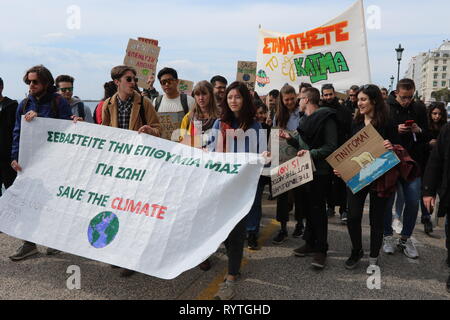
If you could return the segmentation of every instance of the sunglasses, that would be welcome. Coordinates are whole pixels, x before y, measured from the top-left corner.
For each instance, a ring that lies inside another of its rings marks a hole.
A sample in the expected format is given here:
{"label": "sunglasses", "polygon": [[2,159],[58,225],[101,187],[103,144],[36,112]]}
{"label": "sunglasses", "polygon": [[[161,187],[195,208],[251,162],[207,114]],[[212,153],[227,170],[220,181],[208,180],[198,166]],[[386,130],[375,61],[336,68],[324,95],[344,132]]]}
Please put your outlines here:
{"label": "sunglasses", "polygon": [[28,85],[33,84],[33,85],[37,85],[41,83],[40,82],[39,80],[28,80],[28,79],[24,82]]}
{"label": "sunglasses", "polygon": [[138,82],[138,78],[134,77],[127,77],[124,79],[128,82],[133,82],[137,83]]}
{"label": "sunglasses", "polygon": [[160,81],[161,85],[165,85],[170,84],[175,81],[177,80],[172,78],[171,79],[167,79]]}
{"label": "sunglasses", "polygon": [[70,87],[66,88],[60,88],[58,89],[62,92],[73,92],[73,87]]}

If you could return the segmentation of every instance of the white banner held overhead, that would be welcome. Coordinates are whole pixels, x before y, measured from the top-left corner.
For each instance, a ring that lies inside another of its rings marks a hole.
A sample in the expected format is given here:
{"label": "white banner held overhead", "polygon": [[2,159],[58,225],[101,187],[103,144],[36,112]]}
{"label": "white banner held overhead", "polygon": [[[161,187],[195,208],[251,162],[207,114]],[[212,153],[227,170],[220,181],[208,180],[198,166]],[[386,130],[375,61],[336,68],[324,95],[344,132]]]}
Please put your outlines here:
{"label": "white banner held overhead", "polygon": [[258,38],[256,91],[261,95],[267,94],[273,89],[280,89],[286,82],[297,88],[301,82],[310,83],[317,88],[326,83],[333,83],[336,90],[346,90],[355,84],[359,85],[366,84],[371,82],[366,33],[363,2],[359,0],[347,10],[336,18],[317,28],[304,32],[288,34],[260,29]]}
{"label": "white banner held overhead", "polygon": [[253,154],[231,154],[211,153],[137,132],[83,123],[74,124],[69,121],[38,118],[29,123],[22,120],[20,155],[19,162],[24,169],[15,182],[0,199],[0,231],[13,236],[70,253],[166,279],[173,279],[183,272],[196,266],[217,250],[237,223],[248,213],[253,203],[259,178],[263,165],[260,156]]}

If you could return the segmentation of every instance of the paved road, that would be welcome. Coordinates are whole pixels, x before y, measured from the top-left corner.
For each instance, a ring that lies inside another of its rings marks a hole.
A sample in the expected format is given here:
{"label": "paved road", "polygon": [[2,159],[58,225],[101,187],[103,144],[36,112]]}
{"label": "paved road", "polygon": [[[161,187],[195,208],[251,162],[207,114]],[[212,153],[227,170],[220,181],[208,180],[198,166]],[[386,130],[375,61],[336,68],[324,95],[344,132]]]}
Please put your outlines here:
{"label": "paved road", "polygon": [[[265,300],[338,299],[450,299],[450,294],[445,291],[445,284],[449,270],[444,263],[446,255],[444,232],[443,228],[436,228],[432,238],[424,234],[422,225],[418,224],[414,236],[421,257],[416,260],[410,260],[398,252],[392,256],[381,255],[380,265],[381,273],[381,289],[368,290],[366,269],[368,262],[367,253],[359,268],[351,271],[346,270],[343,265],[350,251],[350,243],[346,228],[336,217],[329,219],[329,239],[330,249],[327,268],[319,273],[310,267],[311,258],[299,258],[292,255],[292,250],[303,244],[303,240],[290,237],[288,241],[278,246],[272,245],[271,240],[278,230],[278,224],[272,220],[275,214],[275,201],[264,201],[263,225],[261,239],[262,249],[258,251],[245,250],[245,256],[236,299],[248,300],[261,299]],[[119,277],[119,270],[113,269],[106,264],[64,253],[53,256],[45,256],[45,247],[39,247],[40,254],[27,260],[19,262],[11,262],[8,258],[20,244],[19,240],[0,233],[0,299],[161,299],[165,300],[186,299],[211,299],[218,287],[226,271],[226,259],[223,246],[212,256],[213,267],[208,273],[196,268],[188,271],[172,281],[163,280],[141,274],[125,279]],[[67,274],[68,267],[74,265],[79,266],[81,271],[81,290],[69,290],[66,285],[67,280],[71,274]],[[368,217],[365,213],[364,236],[364,248],[368,249],[369,239]],[[288,224],[290,235],[294,226],[292,222]]]}

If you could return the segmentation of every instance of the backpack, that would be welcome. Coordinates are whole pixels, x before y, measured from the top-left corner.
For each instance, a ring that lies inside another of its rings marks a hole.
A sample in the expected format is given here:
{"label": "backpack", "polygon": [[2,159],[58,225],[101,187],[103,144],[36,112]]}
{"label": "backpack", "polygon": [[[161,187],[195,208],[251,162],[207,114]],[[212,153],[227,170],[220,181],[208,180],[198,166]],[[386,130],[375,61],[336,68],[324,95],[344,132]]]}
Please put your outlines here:
{"label": "backpack", "polygon": [[[180,98],[183,109],[185,116],[189,111],[189,106],[187,100],[187,95],[182,93],[180,94]],[[163,98],[163,95],[161,95],[157,97],[155,103],[155,109],[157,113]]]}
{"label": "backpack", "polygon": [[78,113],[78,117],[84,118],[82,119],[85,120],[85,116],[86,116],[84,107],[83,103],[79,102],[81,103],[77,103]]}

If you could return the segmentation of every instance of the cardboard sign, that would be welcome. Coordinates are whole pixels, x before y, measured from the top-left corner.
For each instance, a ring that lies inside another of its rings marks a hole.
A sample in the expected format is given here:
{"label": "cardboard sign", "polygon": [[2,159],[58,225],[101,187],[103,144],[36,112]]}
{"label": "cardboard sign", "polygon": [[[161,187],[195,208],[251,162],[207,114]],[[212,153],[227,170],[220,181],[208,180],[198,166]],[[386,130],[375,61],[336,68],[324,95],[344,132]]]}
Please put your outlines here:
{"label": "cardboard sign", "polygon": [[259,178],[263,164],[262,157],[255,154],[231,154],[207,152],[133,131],[79,122],[75,124],[70,121],[37,117],[31,122],[26,122],[22,116],[19,162],[24,170],[19,173],[14,183],[0,198],[0,231],[17,238],[30,241],[76,255],[133,270],[164,279],[173,279],[185,271],[195,267],[216,251],[232,230],[248,213],[253,204]]}
{"label": "cardboard sign", "polygon": [[313,167],[311,158],[309,152],[301,157],[296,157],[288,161],[276,168],[272,169],[271,173],[272,187],[272,195],[275,197],[279,195],[292,189],[307,183],[313,180]]}
{"label": "cardboard sign", "polygon": [[257,64],[256,62],[242,61],[238,61],[237,70],[237,75],[236,80],[239,81],[244,82],[250,90],[255,90],[256,72]]}
{"label": "cardboard sign", "polygon": [[178,89],[180,93],[183,93],[187,95],[191,95],[193,90],[194,84],[194,82],[188,80],[184,80],[180,79]]}
{"label": "cardboard sign", "polygon": [[177,130],[179,130],[184,116],[184,112],[168,112],[166,113],[158,113],[159,118],[160,120],[162,132],[161,138],[168,140],[177,141],[179,141],[179,135],[176,137],[172,137],[173,133]]}
{"label": "cardboard sign", "polygon": [[294,30],[289,34],[260,29],[258,38],[256,90],[260,96],[268,93],[273,89],[280,89],[286,82],[297,89],[301,82],[311,83],[314,87],[318,88],[327,83],[332,83],[337,91],[345,91],[355,83],[371,83],[363,2],[359,0],[339,16],[321,26],[313,26],[308,30]]}
{"label": "cardboard sign", "polygon": [[361,130],[326,159],[331,166],[341,174],[342,178],[347,184],[354,194],[370,184],[399,163],[400,161],[393,151],[386,150],[383,144],[384,140],[371,124]]}
{"label": "cardboard sign", "polygon": [[160,51],[160,47],[156,46],[151,43],[130,39],[127,46],[125,58],[123,63],[128,66],[135,68],[137,72],[138,86],[142,88],[148,88],[147,80],[150,75],[155,74],[159,55]]}

